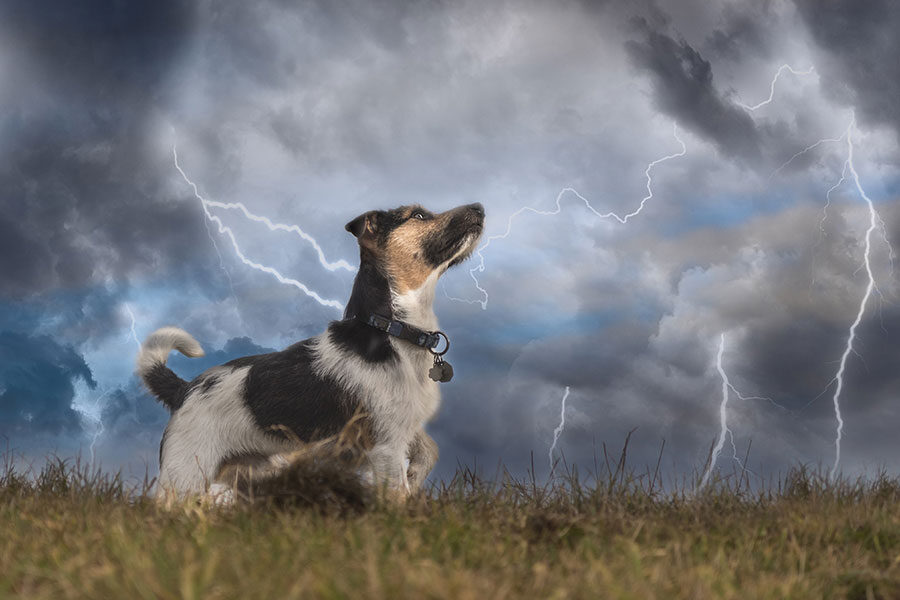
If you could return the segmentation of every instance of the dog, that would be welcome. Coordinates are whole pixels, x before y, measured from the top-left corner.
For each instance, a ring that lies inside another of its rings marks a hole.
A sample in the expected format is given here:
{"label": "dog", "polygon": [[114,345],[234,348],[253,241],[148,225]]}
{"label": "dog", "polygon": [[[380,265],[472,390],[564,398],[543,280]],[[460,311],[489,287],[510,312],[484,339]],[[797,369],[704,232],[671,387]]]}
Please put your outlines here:
{"label": "dog", "polygon": [[172,349],[192,358],[204,355],[200,344],[185,331],[172,327],[160,328],[146,339],[137,358],[137,372],[151,392],[172,412],[160,444],[158,494],[205,495],[223,485],[221,473],[242,462],[276,470],[297,447],[334,437],[361,414],[365,422],[367,481],[407,495],[420,487],[438,459],[437,445],[423,428],[440,407],[439,380],[447,381],[453,373],[440,357],[436,346],[450,345],[446,335],[439,331],[433,307],[436,284],[443,272],[471,256],[483,232],[485,212],[481,204],[468,204],[436,215],[418,205],[365,212],[344,227],[358,239],[360,264],[342,320],[331,322],[324,333],[273,353],[243,357],[209,369],[188,383],[165,365]]}

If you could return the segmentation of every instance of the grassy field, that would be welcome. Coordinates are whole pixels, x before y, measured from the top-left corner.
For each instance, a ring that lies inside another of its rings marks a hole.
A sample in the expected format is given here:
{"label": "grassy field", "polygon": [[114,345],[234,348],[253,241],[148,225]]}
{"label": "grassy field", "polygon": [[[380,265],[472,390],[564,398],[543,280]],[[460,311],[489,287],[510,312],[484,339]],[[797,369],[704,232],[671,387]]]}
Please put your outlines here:
{"label": "grassy field", "polygon": [[129,490],[117,478],[58,462],[35,474],[0,473],[0,597],[41,598],[571,598],[900,598],[900,482],[889,479],[832,485],[805,471],[794,472],[767,491],[748,491],[732,478],[716,482],[701,493],[661,492],[655,476],[636,477],[614,469],[599,481],[580,482],[572,472],[552,487],[502,478],[489,484],[464,471],[400,507],[363,496],[332,498],[321,508],[264,502],[227,509],[185,504],[165,509],[139,490]]}

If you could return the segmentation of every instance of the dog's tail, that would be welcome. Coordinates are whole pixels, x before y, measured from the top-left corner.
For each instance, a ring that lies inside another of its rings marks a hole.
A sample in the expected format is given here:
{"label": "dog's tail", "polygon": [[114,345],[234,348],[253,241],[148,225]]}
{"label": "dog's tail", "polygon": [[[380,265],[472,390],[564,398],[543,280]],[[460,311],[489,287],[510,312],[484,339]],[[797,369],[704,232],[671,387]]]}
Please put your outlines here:
{"label": "dog's tail", "polygon": [[166,364],[169,353],[174,349],[189,357],[200,357],[204,355],[203,347],[190,335],[181,329],[173,327],[164,327],[152,333],[143,343],[137,359],[137,373],[143,380],[148,389],[171,411],[175,411],[182,405],[188,383],[176,375]]}

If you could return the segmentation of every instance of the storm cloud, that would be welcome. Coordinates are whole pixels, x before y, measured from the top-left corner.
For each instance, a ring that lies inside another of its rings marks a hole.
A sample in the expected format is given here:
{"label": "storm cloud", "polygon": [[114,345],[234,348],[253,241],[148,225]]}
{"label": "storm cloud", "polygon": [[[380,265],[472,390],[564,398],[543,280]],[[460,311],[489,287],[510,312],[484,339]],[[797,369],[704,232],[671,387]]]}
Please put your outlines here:
{"label": "storm cloud", "polygon": [[[205,359],[172,358],[171,366],[185,378],[232,358],[279,348],[322,331],[340,313],[242,263],[173,166],[173,152],[204,198],[237,203],[315,236],[328,259],[354,262],[358,248],[342,225],[365,210],[416,202],[436,210],[479,200],[488,214],[484,270],[472,273],[489,297],[484,311],[467,263],[446,274],[435,301],[442,327],[453,338],[454,381],[443,387],[444,405],[429,429],[441,446],[440,478],[464,462],[492,469],[500,460],[519,475],[530,468],[533,451],[542,476],[563,390],[570,385],[567,424],[557,446],[568,462],[590,467],[603,444],[615,447],[635,428],[629,455],[636,466],[654,462],[663,438],[673,474],[697,472],[717,434],[721,382],[714,362],[721,334],[726,338],[725,367],[747,401],[730,398],[729,423],[739,452],[753,444],[749,467],[762,478],[798,463],[831,464],[834,440],[833,377],[867,280],[861,263],[869,214],[852,184],[842,179],[852,110],[855,166],[885,225],[872,237],[872,263],[878,287],[860,326],[844,389],[844,470],[853,474],[885,464],[898,451],[894,331],[900,326],[888,241],[900,240],[896,35],[900,13],[888,2],[684,2],[387,2],[126,3],[6,2],[0,10],[0,348],[0,432],[28,455],[93,448],[105,467],[152,471],[167,413],[144,392],[132,372],[139,340],[161,325],[184,326],[208,349]],[[245,220],[235,211],[215,209],[246,255],[303,282],[326,298],[346,300],[353,274],[320,268],[316,251],[300,237]],[[808,75],[784,73],[760,110],[745,109],[767,98],[776,71],[786,63]],[[626,225],[590,212],[626,214],[643,205]],[[524,205],[554,215],[523,213],[506,223]]]}
{"label": "storm cloud", "polygon": [[637,28],[644,40],[625,42],[628,52],[635,64],[653,74],[653,92],[660,109],[704,137],[713,140],[725,156],[757,162],[760,157],[758,134],[753,121],[746,112],[723,97],[714,84],[711,64],[684,40],[677,40],[664,33],[652,30],[645,21],[637,21]]}
{"label": "storm cloud", "polygon": [[900,22],[900,6],[886,0],[867,0],[860,2],[830,2],[824,4],[809,0],[797,0],[795,4],[812,38],[825,58],[819,67],[823,76],[822,85],[824,92],[840,103],[856,108],[865,121],[874,125],[890,125],[900,136],[900,108],[896,100],[900,95],[900,64],[891,58],[900,54],[900,41],[890,28]]}
{"label": "storm cloud", "polygon": [[18,333],[6,331],[0,335],[0,434],[13,439],[39,431],[59,435],[71,435],[80,433],[80,420],[72,405],[75,395],[75,382],[80,379],[92,389],[97,387],[90,369],[82,357],[71,347],[62,346],[48,336],[31,337]]}

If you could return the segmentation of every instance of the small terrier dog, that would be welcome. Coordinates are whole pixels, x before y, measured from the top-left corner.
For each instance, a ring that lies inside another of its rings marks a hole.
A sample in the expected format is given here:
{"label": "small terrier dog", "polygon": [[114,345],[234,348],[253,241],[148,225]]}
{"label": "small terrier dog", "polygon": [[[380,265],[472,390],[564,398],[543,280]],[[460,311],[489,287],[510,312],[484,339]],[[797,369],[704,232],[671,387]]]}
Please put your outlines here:
{"label": "small terrier dog", "polygon": [[275,469],[299,446],[333,437],[360,414],[365,421],[367,479],[404,495],[419,488],[438,458],[437,444],[423,429],[436,412],[440,401],[439,381],[448,381],[453,372],[434,348],[449,339],[439,331],[433,304],[437,280],[446,270],[471,256],[483,231],[484,210],[481,204],[469,204],[436,215],[419,206],[406,206],[388,211],[368,211],[344,227],[358,239],[361,262],[342,321],[332,321],[325,332],[278,352],[240,358],[210,369],[187,383],[166,366],[168,354],[174,349],[191,358],[204,355],[196,340],[180,328],[168,327],[157,330],[146,339],[138,356],[137,371],[151,392],[171,411],[171,417],[160,443],[159,493],[183,496],[224,490],[223,472],[235,464],[265,465]]}

